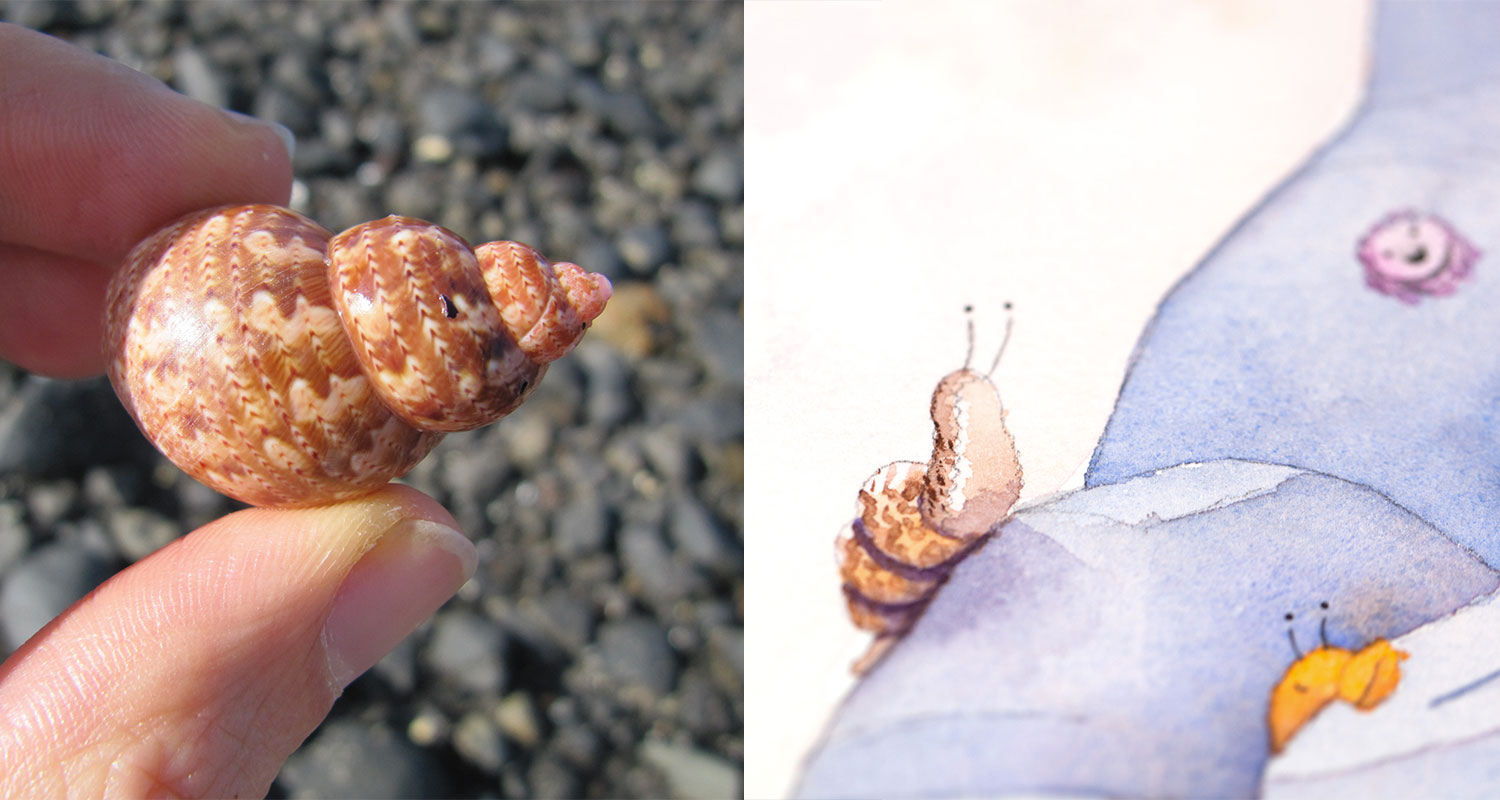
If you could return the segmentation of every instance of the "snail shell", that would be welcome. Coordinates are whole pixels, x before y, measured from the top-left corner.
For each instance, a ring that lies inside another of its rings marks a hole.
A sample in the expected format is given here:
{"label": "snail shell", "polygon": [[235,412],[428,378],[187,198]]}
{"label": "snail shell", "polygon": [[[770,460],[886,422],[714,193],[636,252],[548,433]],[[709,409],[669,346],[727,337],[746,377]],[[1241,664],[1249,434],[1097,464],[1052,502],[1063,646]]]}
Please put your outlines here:
{"label": "snail shell", "polygon": [[437,225],[396,215],[357,226],[336,235],[297,213],[265,204],[210,209],[189,215],[158,231],[132,250],[108,287],[105,326],[106,362],[115,391],[147,437],[180,468],[212,488],[253,505],[308,507],[372,492],[411,469],[447,432],[481,427],[514,410],[535,389],[549,362],[569,352],[611,295],[608,279],[567,263],[552,264],[526,245],[501,241],[472,249],[461,237]]}
{"label": "snail shell", "polygon": [[892,640],[909,630],[953,568],[1006,516],[1020,495],[1023,475],[998,392],[989,376],[965,367],[944,377],[935,391],[931,407],[934,430],[933,455],[927,463],[895,462],[884,466],[863,485],[857,499],[857,517],[839,538],[836,549],[849,614],[856,627],[878,634],[870,655],[855,664],[855,672],[864,672]]}

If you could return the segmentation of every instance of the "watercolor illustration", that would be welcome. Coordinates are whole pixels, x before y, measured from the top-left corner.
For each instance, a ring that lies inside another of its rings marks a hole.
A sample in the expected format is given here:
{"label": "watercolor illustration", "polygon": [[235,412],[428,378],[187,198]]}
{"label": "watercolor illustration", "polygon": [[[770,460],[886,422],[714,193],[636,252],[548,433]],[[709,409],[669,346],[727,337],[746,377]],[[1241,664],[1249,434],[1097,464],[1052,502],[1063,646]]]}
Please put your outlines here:
{"label": "watercolor illustration", "polygon": [[[934,437],[930,461],[870,462],[873,478],[848,488],[852,521],[827,580],[840,584],[853,623],[871,633],[871,649],[853,665],[858,676],[801,765],[792,793],[797,797],[1086,796],[1491,796],[1500,789],[1500,599],[1500,350],[1500,165],[1492,133],[1500,123],[1500,4],[1383,2],[1374,6],[1373,69],[1363,103],[1345,127],[1254,208],[1160,299],[1138,338],[1079,487],[1017,503],[1027,447],[1006,428],[1007,382],[954,357],[963,384],[939,383],[928,420],[911,419]],[[974,304],[978,327],[1011,330],[994,301]],[[1017,302],[1014,329],[1041,312]]]}

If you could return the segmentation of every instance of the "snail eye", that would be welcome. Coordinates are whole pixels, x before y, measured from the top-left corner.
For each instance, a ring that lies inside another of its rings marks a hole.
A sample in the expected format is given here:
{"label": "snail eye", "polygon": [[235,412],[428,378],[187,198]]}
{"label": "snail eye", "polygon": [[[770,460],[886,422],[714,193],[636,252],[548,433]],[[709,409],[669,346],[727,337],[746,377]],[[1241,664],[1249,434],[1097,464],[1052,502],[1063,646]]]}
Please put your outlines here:
{"label": "snail eye", "polygon": [[459,312],[450,299],[446,294],[440,294],[439,297],[442,307],[444,316],[449,319],[454,319],[458,317]]}

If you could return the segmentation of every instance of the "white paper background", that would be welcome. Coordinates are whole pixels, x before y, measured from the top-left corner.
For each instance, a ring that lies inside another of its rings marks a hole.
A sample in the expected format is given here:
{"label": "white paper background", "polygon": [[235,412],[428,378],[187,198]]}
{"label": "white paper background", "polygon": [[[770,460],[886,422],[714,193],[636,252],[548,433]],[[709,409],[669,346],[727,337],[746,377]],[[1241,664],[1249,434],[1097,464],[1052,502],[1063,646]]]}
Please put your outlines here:
{"label": "white paper background", "polygon": [[852,514],[855,490],[877,467],[895,459],[926,460],[930,447],[929,396],[940,376],[962,364],[966,345],[961,307],[976,306],[976,362],[986,363],[1001,339],[1003,301],[1015,303],[1015,333],[997,377],[1026,475],[1024,503],[1076,484],[1108,416],[1135,338],[1165,291],[1268,191],[1349,118],[1363,86],[1371,14],[1362,0],[1182,2],[887,2],[749,3],[747,57],[747,565],[746,797],[783,796],[827,717],[850,684],[848,666],[868,641],[845,620],[831,542]]}

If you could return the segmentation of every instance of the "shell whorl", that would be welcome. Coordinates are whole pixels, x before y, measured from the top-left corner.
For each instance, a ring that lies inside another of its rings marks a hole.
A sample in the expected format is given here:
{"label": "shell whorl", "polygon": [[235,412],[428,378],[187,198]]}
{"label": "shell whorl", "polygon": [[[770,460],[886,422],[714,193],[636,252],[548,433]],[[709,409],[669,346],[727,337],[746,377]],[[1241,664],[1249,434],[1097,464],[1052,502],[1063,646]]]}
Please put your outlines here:
{"label": "shell whorl", "polygon": [[946,376],[936,388],[930,408],[935,432],[932,458],[924,464],[897,461],[882,468],[863,484],[858,496],[858,515],[837,542],[836,549],[847,607],[855,626],[878,634],[870,653],[854,666],[861,673],[878,659],[891,640],[910,629],[952,570],[995,527],[1006,519],[1020,492],[1023,479],[1014,441],[1006,427],[998,391],[987,376],[965,367]]}
{"label": "shell whorl", "polygon": [[480,427],[515,409],[536,386],[548,361],[569,350],[609,297],[608,280],[575,278],[584,309],[549,302],[532,327],[562,316],[573,337],[533,357],[509,332],[473,250],[458,235],[430,223],[396,216],[366,223],[335,236],[303,215],[270,205],[214,208],[188,215],[147,238],[129,254],[107,290],[105,356],[115,390],[148,438],[181,469],[215,489],[254,505],[294,506],[323,504],[368,493],[409,470],[449,431]]}

